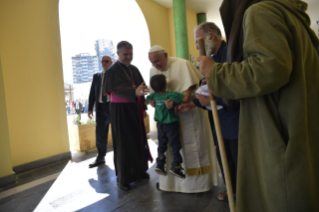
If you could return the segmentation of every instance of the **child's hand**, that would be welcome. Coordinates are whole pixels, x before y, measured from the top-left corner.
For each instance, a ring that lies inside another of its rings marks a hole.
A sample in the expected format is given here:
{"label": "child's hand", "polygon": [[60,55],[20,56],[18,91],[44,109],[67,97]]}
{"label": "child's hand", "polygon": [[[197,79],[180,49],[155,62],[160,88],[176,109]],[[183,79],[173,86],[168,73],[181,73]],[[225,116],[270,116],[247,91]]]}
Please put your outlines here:
{"label": "child's hand", "polygon": [[174,101],[173,101],[169,99],[165,101],[166,108],[169,110],[173,108],[174,108]]}
{"label": "child's hand", "polygon": [[151,100],[150,98],[149,103],[152,107],[155,107],[155,100]]}

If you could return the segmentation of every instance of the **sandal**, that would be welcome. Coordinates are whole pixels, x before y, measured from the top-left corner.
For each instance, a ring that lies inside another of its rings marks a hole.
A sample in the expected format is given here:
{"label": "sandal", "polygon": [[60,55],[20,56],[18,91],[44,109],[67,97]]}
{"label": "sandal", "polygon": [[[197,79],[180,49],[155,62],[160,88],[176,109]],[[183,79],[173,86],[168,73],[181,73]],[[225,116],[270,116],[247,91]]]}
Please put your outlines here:
{"label": "sandal", "polygon": [[228,197],[227,192],[226,190],[225,192],[218,194],[216,197],[217,200],[222,202],[227,201],[228,201]]}

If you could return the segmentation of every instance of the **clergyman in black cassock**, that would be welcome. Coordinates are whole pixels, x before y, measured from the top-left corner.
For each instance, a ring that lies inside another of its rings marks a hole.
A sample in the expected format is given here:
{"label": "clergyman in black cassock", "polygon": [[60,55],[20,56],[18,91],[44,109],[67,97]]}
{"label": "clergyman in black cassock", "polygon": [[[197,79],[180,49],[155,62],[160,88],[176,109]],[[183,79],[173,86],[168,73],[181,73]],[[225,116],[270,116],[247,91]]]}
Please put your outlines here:
{"label": "clergyman in black cassock", "polygon": [[119,57],[119,61],[115,62],[106,72],[103,85],[105,94],[106,92],[111,98],[111,119],[114,154],[114,161],[118,185],[123,190],[131,189],[129,184],[142,178],[150,178],[147,172],[148,168],[148,159],[152,160],[149,150],[144,123],[143,119],[144,119],[146,107],[144,103],[144,94],[148,91],[142,76],[137,68],[131,64],[133,55],[132,53],[133,49],[131,44],[125,41],[118,43],[117,49]]}

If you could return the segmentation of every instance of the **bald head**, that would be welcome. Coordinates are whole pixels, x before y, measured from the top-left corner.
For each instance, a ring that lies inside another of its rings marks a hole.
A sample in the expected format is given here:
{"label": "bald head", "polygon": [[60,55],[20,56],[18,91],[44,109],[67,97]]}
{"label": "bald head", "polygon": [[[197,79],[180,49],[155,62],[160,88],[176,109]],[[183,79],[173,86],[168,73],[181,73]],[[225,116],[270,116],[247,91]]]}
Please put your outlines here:
{"label": "bald head", "polygon": [[149,59],[151,63],[152,63],[154,67],[160,71],[165,71],[167,67],[168,57],[168,55],[163,47],[156,45],[149,50]]}
{"label": "bald head", "polygon": [[113,63],[111,57],[107,56],[103,56],[101,61],[103,69],[104,70],[108,69]]}

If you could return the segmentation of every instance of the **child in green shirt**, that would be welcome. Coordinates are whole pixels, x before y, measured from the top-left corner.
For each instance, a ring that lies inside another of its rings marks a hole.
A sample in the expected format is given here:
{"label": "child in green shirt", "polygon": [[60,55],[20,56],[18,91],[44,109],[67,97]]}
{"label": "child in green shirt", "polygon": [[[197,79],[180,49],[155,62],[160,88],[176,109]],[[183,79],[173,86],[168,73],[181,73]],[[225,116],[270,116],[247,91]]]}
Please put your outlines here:
{"label": "child in green shirt", "polygon": [[155,92],[146,98],[146,102],[149,103],[149,100],[155,100],[155,113],[154,120],[157,121],[158,135],[158,156],[156,160],[157,163],[156,172],[161,175],[166,175],[166,172],[164,168],[166,161],[165,153],[167,150],[168,141],[171,147],[173,158],[172,166],[169,171],[176,176],[184,179],[185,175],[182,170],[183,170],[181,164],[183,161],[180,153],[181,145],[179,131],[179,123],[178,116],[174,113],[174,108],[169,110],[166,108],[165,101],[169,99],[175,102],[175,103],[186,102],[189,100],[191,93],[191,89],[189,89],[185,95],[175,92],[166,92],[167,86],[166,79],[164,75],[154,75],[150,81],[150,85]]}

